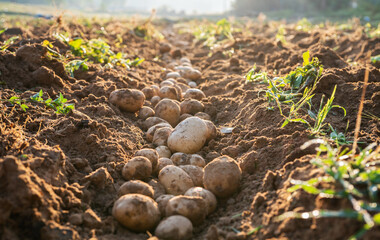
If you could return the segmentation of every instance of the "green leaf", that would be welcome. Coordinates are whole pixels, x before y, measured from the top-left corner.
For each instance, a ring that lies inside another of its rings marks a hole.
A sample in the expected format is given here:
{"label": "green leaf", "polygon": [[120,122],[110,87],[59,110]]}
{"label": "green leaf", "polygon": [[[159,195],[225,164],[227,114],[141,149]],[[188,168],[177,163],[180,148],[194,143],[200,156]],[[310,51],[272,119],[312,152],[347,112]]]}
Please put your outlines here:
{"label": "green leaf", "polygon": [[307,51],[303,53],[303,66],[305,66],[309,64],[310,62],[310,53],[311,52]]}
{"label": "green leaf", "polygon": [[373,216],[373,221],[378,225],[380,225],[380,213],[378,213]]}
{"label": "green leaf", "polygon": [[26,111],[26,109],[30,108],[26,105],[25,104],[21,104],[20,106],[25,113]]}

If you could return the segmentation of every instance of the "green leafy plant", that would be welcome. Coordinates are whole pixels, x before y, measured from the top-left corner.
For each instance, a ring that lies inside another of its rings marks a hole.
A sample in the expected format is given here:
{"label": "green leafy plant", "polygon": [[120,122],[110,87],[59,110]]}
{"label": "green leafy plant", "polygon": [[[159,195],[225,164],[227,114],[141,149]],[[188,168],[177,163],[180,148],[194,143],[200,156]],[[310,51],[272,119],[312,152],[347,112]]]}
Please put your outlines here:
{"label": "green leafy plant", "polygon": [[375,56],[371,57],[371,61],[373,64],[378,63],[380,63],[380,55]]}
{"label": "green leafy plant", "polygon": [[72,60],[65,65],[65,69],[68,74],[72,77],[74,77],[74,71],[81,69],[84,71],[87,71],[89,68],[86,62],[86,60]]}
{"label": "green leafy plant", "polygon": [[0,47],[0,51],[4,51],[10,47],[18,38],[19,40],[19,36],[14,36],[12,37],[11,37],[4,42],[3,43]]}
{"label": "green leafy plant", "polygon": [[246,75],[246,81],[249,82],[257,82],[268,83],[268,77],[266,72],[261,72],[263,71],[256,72],[257,67],[256,64],[249,70],[249,71]]}
{"label": "green leafy plant", "polygon": [[[364,149],[357,155],[353,155],[348,149],[334,148],[325,141],[320,139],[316,139],[306,143],[301,147],[304,149],[314,144],[319,144],[317,156],[310,162],[319,168],[324,170],[326,176],[310,179],[306,181],[294,180],[290,182],[295,185],[288,189],[289,193],[297,190],[302,189],[308,193],[318,195],[323,198],[330,198],[347,199],[351,204],[352,208],[335,211],[327,210],[317,210],[310,212],[299,213],[293,212],[287,212],[278,217],[279,221],[288,218],[298,218],[305,219],[326,217],[351,218],[363,222],[363,226],[357,233],[350,237],[350,239],[357,239],[364,235],[364,233],[376,226],[380,225],[380,204],[379,200],[380,174],[380,170],[379,166],[380,160],[380,147],[375,144],[370,145]],[[329,187],[321,187],[321,183],[326,186],[326,183]],[[334,188],[331,186],[339,186]]]}

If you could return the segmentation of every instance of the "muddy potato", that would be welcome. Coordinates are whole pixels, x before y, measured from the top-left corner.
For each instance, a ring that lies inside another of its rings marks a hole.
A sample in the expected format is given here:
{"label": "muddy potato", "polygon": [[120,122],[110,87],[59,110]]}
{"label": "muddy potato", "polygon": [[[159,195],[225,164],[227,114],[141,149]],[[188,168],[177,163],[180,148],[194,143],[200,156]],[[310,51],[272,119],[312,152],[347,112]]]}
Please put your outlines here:
{"label": "muddy potato", "polygon": [[191,70],[193,71],[188,72],[185,77],[186,78],[187,78],[194,81],[195,80],[197,80],[201,78],[202,76],[201,72],[199,70],[193,69]]}
{"label": "muddy potato", "polygon": [[242,175],[241,169],[234,159],[227,156],[221,156],[208,163],[204,169],[203,183],[205,188],[213,193],[218,197],[222,198],[226,198],[230,196],[236,192],[239,188]]}
{"label": "muddy potato", "polygon": [[197,86],[196,82],[192,81],[190,81],[189,83],[188,81],[188,86],[192,88],[196,88]]}
{"label": "muddy potato", "polygon": [[201,187],[194,187],[192,188],[191,188],[183,195],[187,196],[191,196],[200,197],[204,199],[206,203],[207,209],[207,215],[208,215],[215,211],[217,206],[217,200],[214,194],[210,191]]}
{"label": "muddy potato", "polygon": [[179,119],[179,122],[181,122],[186,119],[190,117],[192,117],[192,115],[190,114],[184,113],[186,114],[182,114]]}
{"label": "muddy potato", "polygon": [[153,140],[154,135],[158,128],[159,129],[164,127],[168,127],[171,128],[171,125],[168,123],[161,123],[157,124],[149,128],[146,133],[146,137],[147,141],[152,142]]}
{"label": "muddy potato", "polygon": [[165,80],[160,83],[160,87],[169,86],[174,86],[174,83],[168,79],[166,80]]}
{"label": "muddy potato", "polygon": [[155,237],[156,235],[159,239],[168,240],[188,240],[192,238],[193,226],[190,220],[180,215],[175,215],[167,218],[160,222],[155,231]]}
{"label": "muddy potato", "polygon": [[139,111],[138,117],[141,119],[145,120],[146,119],[150,117],[153,117],[155,114],[154,110],[152,108],[145,106],[143,106]]}
{"label": "muddy potato", "polygon": [[164,119],[157,117],[150,117],[148,118],[143,122],[142,127],[145,131],[146,130],[153,126],[161,123],[165,123],[170,124],[165,120]]}
{"label": "muddy potato", "polygon": [[127,194],[140,194],[153,198],[154,194],[154,192],[153,188],[146,183],[142,181],[138,180],[133,180],[126,182],[122,185],[121,186],[118,191],[118,195],[119,197]]}
{"label": "muddy potato", "polygon": [[194,184],[194,186],[203,187],[203,177],[204,173],[203,168],[197,166],[189,165],[181,165],[183,166],[178,166],[187,173],[191,178]]}
{"label": "muddy potato", "polygon": [[159,49],[159,50],[161,54],[170,52],[172,47],[169,43],[161,43]]}
{"label": "muddy potato", "polygon": [[166,146],[158,146],[156,149],[157,153],[158,151],[159,157],[160,158],[170,158],[172,154],[171,155],[171,150]]}
{"label": "muddy potato", "polygon": [[119,223],[127,228],[132,231],[139,232],[145,232],[154,229],[160,221],[161,215],[156,202],[152,199],[146,196],[139,194],[128,194],[119,198],[114,204],[112,211],[113,216]]}
{"label": "muddy potato", "polygon": [[177,78],[176,80],[178,85],[178,83],[180,83],[185,84],[188,90],[189,86],[188,85],[188,81],[185,79],[181,77],[182,78]]}
{"label": "muddy potato", "polygon": [[211,116],[208,114],[203,112],[199,112],[194,115],[194,116],[198,117],[204,120],[211,121]]}
{"label": "muddy potato", "polygon": [[177,92],[178,100],[181,100],[183,95],[181,87],[177,84],[174,84],[173,87],[176,88]]}
{"label": "muddy potato", "polygon": [[201,90],[193,88],[191,88],[187,90],[184,94],[184,98],[187,99],[195,99],[200,101],[204,98],[206,98],[206,95]]}
{"label": "muddy potato", "polygon": [[165,120],[173,126],[173,127],[177,125],[179,121],[181,110],[180,106],[176,103],[176,101],[169,99],[163,99],[156,105],[155,109],[155,113],[156,117],[159,117]]}
{"label": "muddy potato", "polygon": [[190,59],[186,57],[182,57],[180,60],[181,63],[191,63]]}
{"label": "muddy potato", "polygon": [[166,75],[166,79],[171,78],[172,78],[176,79],[181,77],[181,75],[177,72],[171,72]]}
{"label": "muddy potato", "polygon": [[127,162],[124,166],[122,170],[122,176],[123,176],[125,180],[130,180],[135,179],[142,180],[146,179],[150,177],[152,173],[152,165],[151,161],[147,158],[146,157],[138,156],[139,157],[134,157]]}
{"label": "muddy potato", "polygon": [[192,154],[189,158],[189,164],[192,165],[197,166],[202,168],[205,167],[206,163],[202,156],[201,156],[197,154]]}
{"label": "muddy potato", "polygon": [[182,93],[187,91],[189,88],[189,86],[188,85],[181,82],[178,82],[176,85],[180,88]]}
{"label": "muddy potato", "polygon": [[174,197],[176,196],[168,194],[163,194],[165,195],[162,195],[156,199],[156,201],[162,217],[166,216],[165,215],[165,212],[168,201]]}
{"label": "muddy potato", "polygon": [[217,134],[217,129],[213,122],[206,120],[203,121],[207,124],[206,125],[208,130],[207,137],[206,143],[207,142],[208,142],[213,139],[216,138]]}
{"label": "muddy potato", "polygon": [[165,190],[164,186],[155,179],[151,179],[148,183],[148,185],[152,187],[154,192],[153,198],[156,199],[162,195],[166,194],[166,190]]}
{"label": "muddy potato", "polygon": [[145,97],[144,93],[138,90],[134,89],[119,89],[121,90],[116,90],[110,93],[109,99],[110,103],[120,108],[121,110],[129,112],[136,112],[143,106],[145,99]]}
{"label": "muddy potato", "polygon": [[204,121],[197,117],[190,117],[179,123],[174,130],[170,135],[168,139],[168,146],[172,152],[195,153],[199,151],[202,148],[206,141],[208,132],[208,129]]}
{"label": "muddy potato", "polygon": [[190,188],[194,186],[194,184],[191,178],[185,171],[178,167],[171,165],[164,167],[159,173],[158,177],[160,182],[165,188],[167,193],[170,194],[175,195],[179,195],[184,193]]}
{"label": "muddy potato", "polygon": [[174,165],[174,164],[171,159],[167,158],[159,158],[157,168],[156,167],[156,172],[158,175],[160,171],[165,167],[169,165]]}
{"label": "muddy potato", "polygon": [[161,87],[158,94],[161,99],[167,98],[175,100],[178,100],[179,98],[179,96],[177,90],[174,86],[164,86],[162,87]]}
{"label": "muddy potato", "polygon": [[153,97],[157,95],[156,91],[151,87],[146,87],[141,90],[144,94],[146,99],[149,100]]}
{"label": "muddy potato", "polygon": [[155,92],[154,96],[157,96],[159,91],[160,87],[156,85],[151,85],[151,87],[154,91]]}
{"label": "muddy potato", "polygon": [[142,148],[144,149],[138,150],[135,154],[135,156],[141,156],[145,157],[150,160],[150,161],[152,164],[152,169],[155,169],[157,165],[158,159],[159,157],[157,151],[154,149],[146,148]]}
{"label": "muddy potato", "polygon": [[204,107],[203,103],[199,102],[198,100],[192,99],[187,99],[182,102],[181,103],[180,108],[181,106],[181,114],[185,114],[185,113],[193,115],[199,112],[203,112],[204,111]]}
{"label": "muddy potato", "polygon": [[176,196],[168,201],[165,211],[165,215],[168,217],[174,215],[181,215],[187,218],[191,221],[193,225],[198,225],[202,223],[205,219],[207,211],[205,211],[206,207],[207,209],[206,202],[203,198],[199,197],[187,196]]}
{"label": "muddy potato", "polygon": [[152,96],[151,102],[152,106],[156,106],[159,101],[161,101],[161,98],[158,96],[154,96],[153,98]]}
{"label": "muddy potato", "polygon": [[178,166],[183,165],[188,165],[189,163],[189,155],[181,152],[177,152],[177,153],[172,154],[171,159],[174,165]]}
{"label": "muddy potato", "polygon": [[164,127],[156,130],[154,134],[153,141],[152,143],[156,146],[166,146],[167,144],[167,140],[169,136],[173,130],[171,127]]}

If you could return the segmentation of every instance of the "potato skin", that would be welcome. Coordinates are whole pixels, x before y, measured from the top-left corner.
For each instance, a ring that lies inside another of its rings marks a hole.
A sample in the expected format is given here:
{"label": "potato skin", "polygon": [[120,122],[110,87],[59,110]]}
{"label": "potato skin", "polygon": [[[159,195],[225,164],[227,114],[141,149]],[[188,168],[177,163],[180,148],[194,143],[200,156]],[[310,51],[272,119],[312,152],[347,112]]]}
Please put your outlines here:
{"label": "potato skin", "polygon": [[146,133],[146,138],[148,142],[152,142],[154,137],[155,131],[156,131],[161,128],[166,127],[170,127],[172,126],[168,123],[160,123],[158,124],[157,124],[149,128]]}
{"label": "potato skin", "polygon": [[155,235],[160,239],[171,240],[188,240],[192,238],[193,226],[190,220],[185,217],[179,215],[175,215],[167,218],[160,222],[155,231]]}
{"label": "potato skin", "polygon": [[174,164],[171,159],[167,158],[159,158],[156,170],[156,172],[158,175],[160,171],[165,167],[169,165],[174,165]]}
{"label": "potato skin", "polygon": [[180,108],[176,102],[170,99],[163,99],[156,105],[155,110],[155,116],[165,120],[169,123],[174,127],[178,124],[180,116],[181,109]]}
{"label": "potato skin", "polygon": [[201,156],[197,154],[192,154],[189,158],[189,164],[191,165],[198,166],[202,168],[205,167],[206,163],[202,156]]}
{"label": "potato skin", "polygon": [[157,153],[158,151],[159,157],[160,158],[169,158],[171,157],[171,153],[170,149],[166,146],[158,146],[156,149]]}
{"label": "potato skin", "polygon": [[172,152],[195,153],[199,151],[202,148],[206,141],[208,132],[208,129],[204,121],[197,117],[190,117],[179,123],[171,134],[168,139],[168,146]]}
{"label": "potato skin", "polygon": [[156,199],[156,201],[157,203],[162,216],[164,217],[165,215],[166,207],[169,200],[175,197],[175,195],[165,194],[163,195],[162,195]]}
{"label": "potato skin", "polygon": [[194,184],[194,186],[203,187],[203,177],[204,173],[203,168],[197,166],[189,165],[181,165],[183,166],[178,166],[187,173],[191,178]]}
{"label": "potato skin", "polygon": [[146,148],[145,148],[138,150],[135,154],[135,156],[141,156],[145,157],[151,161],[152,165],[152,169],[154,169],[156,168],[159,156],[157,151],[154,149]]}
{"label": "potato skin", "polygon": [[179,95],[176,88],[173,86],[165,86],[161,87],[159,92],[158,95],[161,99],[167,98],[175,100],[177,100],[179,99]]}
{"label": "potato skin", "polygon": [[221,156],[208,163],[204,169],[203,183],[205,188],[213,193],[220,198],[226,198],[230,196],[236,192],[239,188],[242,175],[241,169],[234,159],[227,156]]}
{"label": "potato skin", "polygon": [[167,140],[173,129],[170,127],[164,127],[156,130],[154,134],[153,141],[152,143],[156,146],[166,146],[167,144]]}
{"label": "potato skin", "polygon": [[203,93],[204,92],[198,89],[191,88],[189,89],[185,92],[185,93],[183,97],[186,99],[195,99],[200,101],[204,98],[206,98],[206,95]]}
{"label": "potato skin", "polygon": [[174,164],[174,165],[178,166],[182,165],[186,165],[190,164],[189,161],[189,155],[184,153],[178,152],[176,153],[174,153],[171,157],[171,159]]}
{"label": "potato skin", "polygon": [[193,225],[198,225],[204,222],[206,216],[206,212],[205,209],[207,209],[206,205],[206,201],[202,198],[200,197],[186,196],[180,195],[182,196],[177,196],[169,200],[166,207],[165,212],[166,216],[179,215],[181,215],[187,218],[191,221]]}
{"label": "potato skin", "polygon": [[112,214],[115,219],[121,224],[127,228],[133,231],[138,232],[144,232],[148,230],[152,230],[159,223],[161,216],[158,207],[157,203],[152,199],[146,196],[139,194],[128,194],[121,197],[115,202],[112,210]]}
{"label": "potato skin", "polygon": [[154,194],[154,192],[153,188],[146,183],[142,181],[138,180],[132,180],[127,182],[126,182],[122,185],[121,186],[118,191],[118,195],[121,196],[128,194],[133,194],[133,193],[137,194],[141,194],[147,196],[151,198],[153,198]]}
{"label": "potato skin", "polygon": [[143,106],[139,111],[138,117],[141,119],[145,120],[146,119],[150,117],[153,117],[155,114],[154,110],[152,108],[145,106]]}
{"label": "potato skin", "polygon": [[161,184],[165,187],[166,191],[168,194],[177,195],[184,194],[189,188],[194,187],[194,184],[191,178],[185,171],[180,168],[173,165],[168,165],[161,170],[158,177]]}
{"label": "potato skin", "polygon": [[128,112],[137,112],[143,105],[145,100],[145,96],[144,93],[138,90],[134,89],[120,89],[114,91],[110,93],[109,99],[110,103],[117,106],[118,107],[122,110]]}
{"label": "potato skin", "polygon": [[217,206],[217,200],[214,194],[210,191],[201,187],[193,187],[186,191],[185,196],[194,196],[201,197],[206,201],[207,209],[207,215],[208,215],[215,211]]}
{"label": "potato skin", "polygon": [[152,172],[152,165],[151,161],[147,158],[142,156],[138,156],[129,160],[124,166],[122,170],[122,175],[126,180],[130,180],[135,179],[142,180],[146,179],[151,176]]}
{"label": "potato skin", "polygon": [[182,102],[181,103],[180,108],[181,106],[181,114],[185,114],[185,113],[189,114],[194,115],[199,112],[203,112],[205,107],[204,106],[200,101],[193,99],[187,99]]}

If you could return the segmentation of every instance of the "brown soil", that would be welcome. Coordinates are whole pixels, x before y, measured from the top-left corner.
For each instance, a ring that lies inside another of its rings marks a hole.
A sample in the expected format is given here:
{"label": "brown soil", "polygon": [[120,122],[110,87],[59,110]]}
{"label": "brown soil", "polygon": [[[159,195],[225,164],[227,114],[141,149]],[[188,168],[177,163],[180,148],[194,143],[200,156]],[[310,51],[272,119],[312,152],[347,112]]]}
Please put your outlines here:
{"label": "brown soil", "polygon": [[[315,100],[317,104],[323,94],[330,96],[336,84],[338,89],[334,103],[343,106],[348,112],[344,119],[340,110],[332,110],[327,120],[340,132],[344,132],[348,121],[347,138],[352,140],[365,71],[364,64],[369,51],[374,55],[380,54],[380,38],[369,39],[361,31],[349,32],[327,29],[314,30],[307,33],[288,29],[287,44],[283,45],[275,40],[276,31],[265,25],[256,25],[252,30],[254,36],[245,36],[241,33],[235,34],[235,41],[212,51],[193,40],[192,36],[175,34],[170,25],[165,26],[166,38],[175,48],[181,49],[171,54],[160,54],[158,40],[147,41],[132,34],[120,22],[104,24],[108,33],[105,37],[112,47],[120,34],[127,46],[113,49],[127,53],[133,58],[137,56],[147,59],[141,66],[127,70],[123,68],[104,69],[93,63],[87,72],[75,71],[75,79],[67,75],[61,62],[46,58],[46,50],[40,43],[46,39],[52,42],[56,50],[63,54],[68,50],[66,46],[52,37],[51,33],[58,27],[88,39],[100,37],[94,30],[101,27],[94,24],[91,28],[75,24],[50,27],[46,24],[30,29],[16,29],[23,37],[5,52],[0,52],[0,99],[7,99],[12,96],[29,97],[41,89],[52,97],[61,92],[77,109],[67,115],[58,115],[41,105],[33,105],[25,112],[4,102],[0,106],[0,239],[147,239],[150,235],[133,233],[120,226],[111,215],[112,206],[117,197],[116,189],[124,182],[121,176],[122,165],[139,149],[149,146],[136,115],[123,112],[108,102],[108,96],[114,89],[127,88],[141,89],[148,85],[159,83],[172,56],[186,55],[203,74],[198,84],[208,97],[204,102],[207,112],[217,127],[234,127],[232,134],[220,134],[199,152],[208,162],[220,155],[229,155],[240,163],[244,173],[240,191],[230,198],[219,202],[217,211],[210,215],[205,223],[194,229],[195,239],[346,239],[363,225],[357,221],[340,219],[288,220],[277,222],[276,217],[287,211],[311,211],[315,209],[337,209],[350,206],[344,201],[322,199],[300,191],[293,193],[287,192],[291,179],[307,179],[323,174],[309,163],[315,152],[312,147],[301,151],[300,146],[311,138],[303,125],[293,123],[281,129],[282,119],[277,109],[270,111],[261,91],[265,86],[257,83],[245,83],[244,75],[256,63],[258,68],[274,75],[287,73],[302,62],[302,53],[307,50],[323,63],[325,70],[317,88]],[[380,69],[370,65],[369,83],[363,109],[380,117]],[[373,142],[380,143],[380,122],[364,118],[361,126],[360,139],[363,146]],[[366,234],[363,239],[380,239],[380,230],[378,226]],[[263,226],[258,233],[248,236],[249,231],[258,226]],[[5,39],[14,33],[10,32],[0,36]],[[223,52],[234,50],[231,57]]]}

